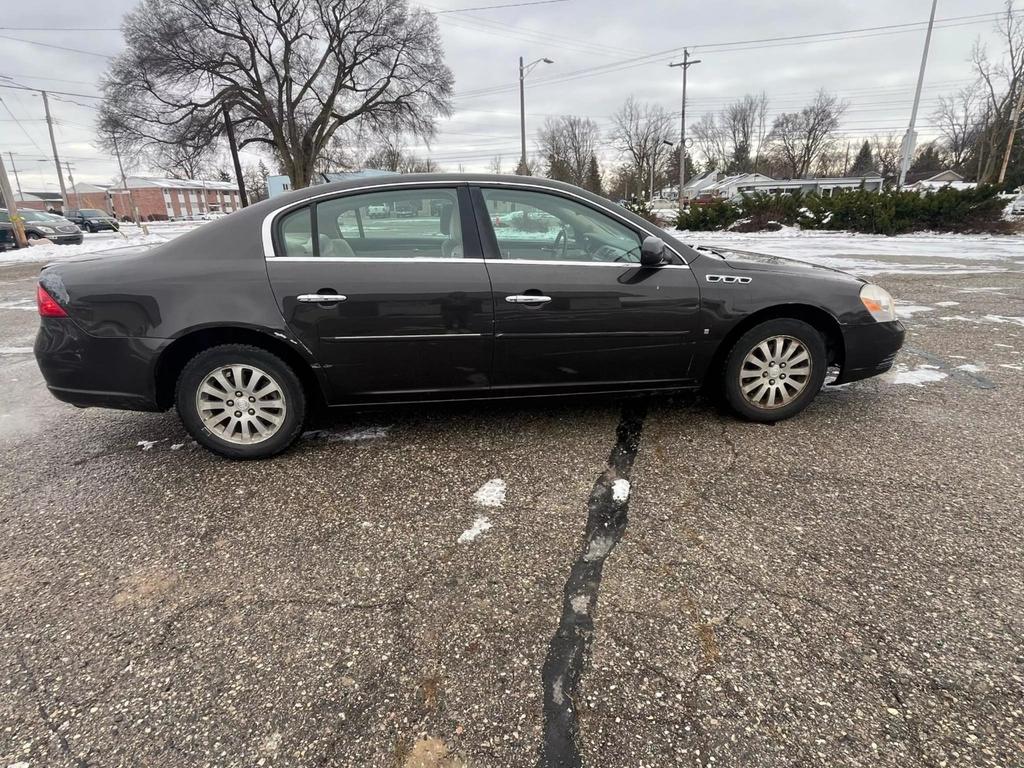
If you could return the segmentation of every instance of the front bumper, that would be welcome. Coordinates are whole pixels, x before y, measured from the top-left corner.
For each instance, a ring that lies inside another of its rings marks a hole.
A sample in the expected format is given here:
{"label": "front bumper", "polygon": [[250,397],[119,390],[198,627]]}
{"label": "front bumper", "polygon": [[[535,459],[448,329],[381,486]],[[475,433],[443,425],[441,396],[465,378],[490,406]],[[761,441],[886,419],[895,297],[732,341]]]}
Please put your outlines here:
{"label": "front bumper", "polygon": [[58,233],[50,235],[41,235],[52,242],[58,244],[81,244],[84,239],[83,233],[80,231],[73,233]]}
{"label": "front bumper", "polygon": [[898,352],[902,346],[905,336],[905,329],[902,323],[897,320],[889,322],[874,322],[867,324],[842,327],[845,351],[843,366],[840,375],[833,383],[835,385],[848,383],[884,373],[891,368]]}
{"label": "front bumper", "polygon": [[58,399],[81,407],[102,407],[146,411],[159,411],[155,389],[155,365],[160,352],[170,342],[160,339],[92,336],[68,318],[42,318],[34,347],[36,359],[50,392]]}

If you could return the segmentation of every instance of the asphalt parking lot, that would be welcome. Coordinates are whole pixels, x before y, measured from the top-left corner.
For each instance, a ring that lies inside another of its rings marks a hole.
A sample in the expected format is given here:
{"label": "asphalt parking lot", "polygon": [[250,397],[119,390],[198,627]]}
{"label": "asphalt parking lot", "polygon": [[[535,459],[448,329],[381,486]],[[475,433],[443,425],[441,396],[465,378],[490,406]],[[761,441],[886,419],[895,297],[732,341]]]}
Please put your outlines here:
{"label": "asphalt parking lot", "polygon": [[824,392],[802,417],[771,427],[738,422],[698,398],[664,398],[431,407],[344,413],[276,460],[252,464],[222,461],[191,444],[174,415],[74,410],[47,395],[29,349],[35,332],[34,264],[0,269],[0,766],[378,766],[389,768],[500,766],[1021,766],[1024,759],[1024,263],[1001,273],[878,276],[903,304],[909,338],[893,374]]}

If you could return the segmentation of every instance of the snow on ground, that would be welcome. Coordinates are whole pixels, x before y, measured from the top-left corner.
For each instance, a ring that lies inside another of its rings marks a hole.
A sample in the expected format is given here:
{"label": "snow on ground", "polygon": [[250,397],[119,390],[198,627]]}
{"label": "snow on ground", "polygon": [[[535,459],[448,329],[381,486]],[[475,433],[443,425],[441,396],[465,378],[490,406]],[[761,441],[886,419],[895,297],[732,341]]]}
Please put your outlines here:
{"label": "snow on ground", "polygon": [[503,479],[498,478],[487,481],[473,494],[473,499],[477,504],[487,507],[499,507],[503,505],[505,501],[507,487],[506,483]]}
{"label": "snow on ground", "polygon": [[703,232],[667,230],[683,242],[717,248],[759,252],[842,269],[864,277],[884,273],[953,275],[958,274],[991,273],[1019,270],[1024,252],[1024,235],[966,235],[923,233],[890,237],[839,232],[805,231],[793,228],[785,228],[777,232],[739,233],[721,231]]}
{"label": "snow on ground", "polygon": [[0,264],[46,262],[60,261],[95,252],[123,247],[163,243],[207,223],[200,221],[194,222],[156,222],[148,224],[149,234],[144,234],[141,229],[132,224],[124,224],[118,233],[113,232],[83,233],[83,242],[78,245],[62,245],[47,243],[32,246],[22,249],[0,252]]}

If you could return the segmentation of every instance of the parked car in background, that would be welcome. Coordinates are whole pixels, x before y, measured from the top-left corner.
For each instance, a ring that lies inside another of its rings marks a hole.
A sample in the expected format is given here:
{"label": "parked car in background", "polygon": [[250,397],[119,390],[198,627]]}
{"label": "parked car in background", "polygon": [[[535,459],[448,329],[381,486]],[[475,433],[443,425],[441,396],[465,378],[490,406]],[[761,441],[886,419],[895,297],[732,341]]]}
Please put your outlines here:
{"label": "parked car in background", "polygon": [[[769,423],[797,415],[816,398],[832,365],[840,370],[830,384],[842,384],[888,371],[905,337],[891,296],[877,285],[837,270],[776,257],[692,248],[643,219],[577,187],[545,179],[481,175],[424,174],[351,181],[296,190],[259,203],[154,248],[122,248],[44,267],[37,288],[40,329],[33,349],[51,394],[73,404],[160,412],[175,405],[187,430],[204,447],[231,458],[261,458],[285,450],[301,434],[309,414],[324,406],[707,388],[721,393],[740,417]],[[560,223],[534,232],[492,226],[495,213],[512,208],[545,214]],[[362,229],[368,206],[382,204],[394,209],[439,210],[442,215]]]}
{"label": "parked car in background", "polygon": [[119,231],[120,226],[116,218],[99,209],[72,209],[66,212],[65,217],[80,228],[93,233],[106,230],[115,232]]}
{"label": "parked car in background", "polygon": [[417,210],[411,203],[405,202],[400,202],[395,205],[395,216],[398,218],[412,218],[417,216]]}
{"label": "parked car in background", "polygon": [[375,218],[387,218],[390,213],[387,205],[383,204],[368,206],[367,211],[368,217],[372,219]]}
{"label": "parked car in background", "polygon": [[1024,216],[1024,194],[1022,194],[1013,199],[1010,205],[1010,214],[1016,216]]}
{"label": "parked car in background", "polygon": [[[19,214],[23,220],[26,237],[30,240],[47,239],[54,243],[61,244],[79,244],[84,240],[81,230],[73,223],[61,216],[30,209],[20,209]],[[13,242],[13,225],[10,221],[10,215],[8,209],[0,209],[0,230],[10,231],[10,240]]]}

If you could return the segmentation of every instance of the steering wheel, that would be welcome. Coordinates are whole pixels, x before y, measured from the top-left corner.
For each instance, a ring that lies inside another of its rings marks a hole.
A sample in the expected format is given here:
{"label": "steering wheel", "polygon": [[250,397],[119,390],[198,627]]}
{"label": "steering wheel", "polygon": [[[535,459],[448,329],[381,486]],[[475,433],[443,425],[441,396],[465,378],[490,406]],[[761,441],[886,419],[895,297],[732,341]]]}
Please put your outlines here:
{"label": "steering wheel", "polygon": [[567,256],[567,249],[568,243],[564,225],[557,234],[552,247],[554,251],[558,251],[560,240],[561,242],[561,252],[560,259],[565,260]]}

